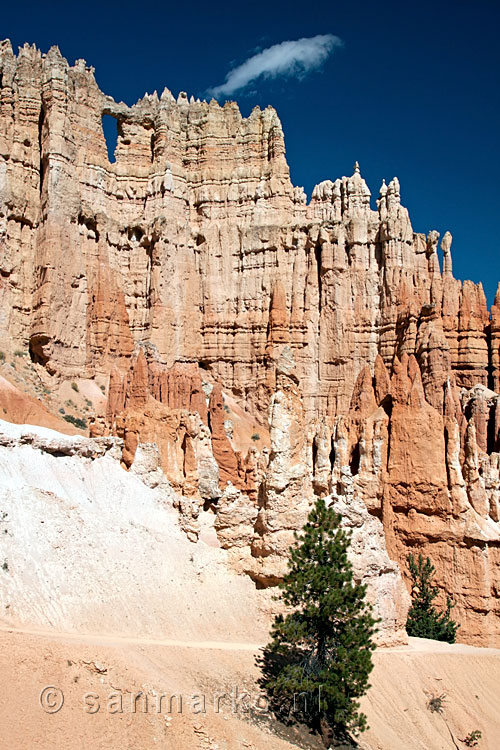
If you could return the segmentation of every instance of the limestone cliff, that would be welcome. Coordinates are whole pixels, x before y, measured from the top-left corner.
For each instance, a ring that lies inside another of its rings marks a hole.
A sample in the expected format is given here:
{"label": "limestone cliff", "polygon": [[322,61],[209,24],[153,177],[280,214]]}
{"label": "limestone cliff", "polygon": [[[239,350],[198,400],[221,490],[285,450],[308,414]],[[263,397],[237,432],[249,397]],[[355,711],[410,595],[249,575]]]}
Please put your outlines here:
{"label": "limestone cliff", "polygon": [[[500,292],[489,315],[482,286],[453,279],[450,234],[415,234],[401,199],[398,178],[382,184],[375,208],[357,164],[352,176],[317,184],[308,204],[303,190],[291,185],[280,121],[272,107],[243,119],[235,103],[202,102],[165,92],[146,96],[131,108],[100,92],[91,69],[80,59],[71,68],[54,47],[45,55],[26,45],[15,57],[8,41],[0,45],[1,102],[0,107],[0,330],[6,352],[28,350],[34,367],[48,390],[75,378],[107,382],[107,408],[94,414],[93,435],[118,434],[123,440],[122,464],[130,468],[140,441],[157,442],[165,475],[184,498],[181,509],[189,536],[198,538],[200,508],[212,507],[221,544],[232,550],[236,563],[262,585],[273,584],[282,573],[286,550],[316,494],[337,505],[356,532],[359,578],[382,576],[385,621],[400,629],[407,603],[398,572],[409,548],[429,554],[438,570],[438,585],[456,599],[461,640],[500,644],[499,592]],[[118,137],[113,163],[109,161],[101,124],[104,114],[116,118]]]}

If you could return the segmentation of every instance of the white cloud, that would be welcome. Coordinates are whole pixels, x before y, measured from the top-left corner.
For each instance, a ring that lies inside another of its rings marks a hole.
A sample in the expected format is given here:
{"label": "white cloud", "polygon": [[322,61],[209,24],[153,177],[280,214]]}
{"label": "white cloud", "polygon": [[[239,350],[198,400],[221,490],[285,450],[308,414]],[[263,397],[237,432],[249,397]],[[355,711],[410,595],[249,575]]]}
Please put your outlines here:
{"label": "white cloud", "polygon": [[280,76],[301,78],[308,73],[319,68],[323,64],[336,48],[340,47],[344,44],[340,38],[331,34],[326,34],[292,41],[285,41],[265,49],[249,58],[245,62],[229,71],[223,84],[209,89],[207,93],[217,98],[230,95],[243,88],[249,83],[260,77],[273,78]]}

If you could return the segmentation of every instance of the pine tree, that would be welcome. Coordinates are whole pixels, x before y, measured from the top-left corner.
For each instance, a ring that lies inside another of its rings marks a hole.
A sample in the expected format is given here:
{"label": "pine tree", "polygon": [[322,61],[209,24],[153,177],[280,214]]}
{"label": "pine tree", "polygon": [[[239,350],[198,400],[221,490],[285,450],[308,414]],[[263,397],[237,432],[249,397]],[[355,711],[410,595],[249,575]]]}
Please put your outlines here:
{"label": "pine tree", "polygon": [[439,594],[439,588],[432,583],[435,572],[434,568],[429,557],[425,560],[420,552],[417,561],[410,552],[407,557],[408,566],[412,580],[412,604],[409,611],[406,628],[409,636],[427,638],[454,643],[459,625],[451,619],[451,610],[453,605],[451,598],[447,596],[446,609],[442,612],[438,612],[432,603]]}
{"label": "pine tree", "polygon": [[359,711],[358,699],[369,689],[368,679],[372,668],[373,637],[376,623],[370,606],[365,600],[366,586],[354,583],[352,567],[347,556],[351,535],[340,528],[340,516],[319,499],[310,514],[301,534],[296,536],[296,544],[290,548],[289,569],[281,585],[281,600],[294,611],[276,617],[271,633],[272,638],[263,661],[264,671],[263,683],[271,697],[271,704],[278,714],[292,721],[302,721],[322,733],[325,744],[333,738],[346,740],[350,733],[366,729],[366,716]]}

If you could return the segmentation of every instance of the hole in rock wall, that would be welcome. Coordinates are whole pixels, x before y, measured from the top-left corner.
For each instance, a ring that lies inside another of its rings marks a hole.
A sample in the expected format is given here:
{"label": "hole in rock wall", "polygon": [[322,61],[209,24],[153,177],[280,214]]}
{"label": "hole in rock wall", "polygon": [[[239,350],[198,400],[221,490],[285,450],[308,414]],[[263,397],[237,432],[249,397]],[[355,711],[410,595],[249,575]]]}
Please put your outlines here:
{"label": "hole in rock wall", "polygon": [[333,470],[335,462],[335,449],[333,435],[332,437],[331,444],[331,448],[329,458],[330,462],[331,470]]}
{"label": "hole in rock wall", "polygon": [[118,134],[118,124],[116,118],[111,115],[102,115],[102,125],[103,133],[106,143],[109,163],[113,163],[116,161],[115,156],[115,152],[117,144]]}
{"label": "hole in rock wall", "polygon": [[380,406],[382,407],[389,418],[390,420],[392,413],[393,405],[392,401],[392,397],[389,394],[381,401]]}
{"label": "hole in rock wall", "polygon": [[318,303],[319,301],[318,308],[319,312],[321,315],[322,297],[322,272],[321,249],[321,245],[317,244],[314,249],[315,258],[317,270],[318,290]]}
{"label": "hole in rock wall", "polygon": [[498,439],[497,439],[495,419],[496,404],[492,404],[489,409],[488,421],[487,426],[487,454],[490,455],[498,450]]}
{"label": "hole in rock wall", "polygon": [[494,376],[493,367],[493,356],[491,334],[491,324],[485,327],[485,332],[488,349],[488,355],[487,378],[487,387],[491,390],[495,390]]}
{"label": "hole in rock wall", "polygon": [[131,241],[139,243],[145,234],[141,228],[136,226],[137,227],[129,227],[127,231],[128,237]]}
{"label": "hole in rock wall", "polygon": [[43,131],[45,119],[45,111],[42,105],[40,111],[38,125],[38,141],[40,158],[39,165],[39,184],[40,194],[42,193],[43,187],[44,177],[46,168],[46,164],[43,155],[43,149],[42,145],[43,135]]}
{"label": "hole in rock wall", "polygon": [[210,512],[216,514],[217,512],[217,508],[218,498],[214,498],[210,499],[204,499],[204,501],[203,510],[206,512]]}
{"label": "hole in rock wall", "polygon": [[471,420],[472,416],[472,403],[470,400],[465,406],[463,410],[464,411],[464,415],[468,422]]}
{"label": "hole in rock wall", "polygon": [[99,233],[97,229],[97,225],[96,220],[92,217],[85,217],[80,213],[78,217],[78,224],[85,227],[87,231],[87,237],[93,239],[97,241],[99,240]]}
{"label": "hole in rock wall", "polygon": [[360,461],[360,447],[358,442],[353,449],[351,454],[350,463],[349,461],[352,476],[357,475],[359,471]]}
{"label": "hole in rock wall", "polygon": [[[444,432],[445,455],[448,456],[449,432],[447,427],[445,427]],[[451,489],[452,485],[452,480],[450,474],[450,467],[448,459],[446,462],[446,468],[447,480],[448,488]]]}
{"label": "hole in rock wall", "polygon": [[50,357],[49,356],[48,349],[51,341],[49,336],[39,334],[37,335],[32,335],[29,341],[29,353],[31,361],[37,364],[44,366],[46,365]]}

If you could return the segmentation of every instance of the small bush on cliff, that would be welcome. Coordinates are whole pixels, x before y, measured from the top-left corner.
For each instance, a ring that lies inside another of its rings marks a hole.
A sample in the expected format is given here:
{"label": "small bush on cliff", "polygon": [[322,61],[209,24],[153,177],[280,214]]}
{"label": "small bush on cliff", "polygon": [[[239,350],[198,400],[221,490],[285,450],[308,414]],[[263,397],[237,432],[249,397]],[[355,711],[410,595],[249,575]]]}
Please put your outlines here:
{"label": "small bush on cliff", "polygon": [[372,667],[373,636],[376,622],[365,599],[366,587],[355,583],[351,564],[347,556],[351,536],[340,528],[340,516],[319,499],[310,514],[301,535],[296,535],[296,543],[290,550],[289,570],[280,586],[282,601],[294,610],[285,616],[277,615],[272,630],[272,640],[265,650],[260,663],[263,670],[262,684],[270,698],[270,705],[278,717],[290,723],[301,721],[321,733],[325,744],[348,740],[349,734],[366,728],[366,718],[359,710],[358,700],[369,688],[368,680]]}
{"label": "small bush on cliff", "polygon": [[444,709],[444,705],[446,698],[446,694],[442,693],[441,695],[432,695],[427,704],[428,709],[432,712],[442,714]]}
{"label": "small bush on cliff", "polygon": [[454,643],[459,625],[451,619],[451,610],[453,605],[451,598],[447,597],[446,609],[441,613],[432,605],[439,592],[439,588],[432,583],[436,571],[428,556],[425,561],[420,552],[417,561],[411,553],[406,557],[412,581],[412,604],[409,611],[406,628],[409,636],[413,636],[432,639]]}
{"label": "small bush on cliff", "polygon": [[83,430],[87,428],[87,421],[83,418],[74,417],[73,415],[65,414],[63,417],[64,420],[72,424],[76,427]]}
{"label": "small bush on cliff", "polygon": [[467,747],[475,747],[479,745],[479,742],[482,736],[482,732],[479,730],[474,730],[468,734],[462,741]]}

